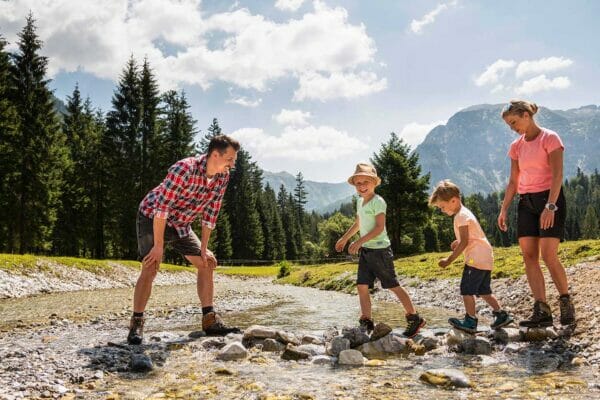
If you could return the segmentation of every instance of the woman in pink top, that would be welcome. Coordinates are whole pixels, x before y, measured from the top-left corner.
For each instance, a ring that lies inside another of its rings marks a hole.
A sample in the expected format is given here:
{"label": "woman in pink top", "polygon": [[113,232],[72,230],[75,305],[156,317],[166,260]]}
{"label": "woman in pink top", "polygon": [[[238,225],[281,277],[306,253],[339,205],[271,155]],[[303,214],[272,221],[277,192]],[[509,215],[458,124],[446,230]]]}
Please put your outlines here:
{"label": "woman in pink top", "polygon": [[507,211],[515,194],[519,194],[517,221],[517,234],[524,259],[527,278],[535,300],[532,317],[520,323],[524,328],[552,326],[553,322],[551,310],[546,301],[545,283],[539,260],[540,253],[549,271],[560,296],[559,301],[561,316],[560,321],[562,325],[570,325],[575,323],[575,310],[568,291],[568,283],[565,271],[558,257],[558,249],[560,241],[564,240],[564,230],[566,215],[566,204],[562,189],[564,145],[557,133],[537,125],[533,117],[539,109],[536,104],[525,101],[512,101],[502,110],[502,117],[511,129],[518,133],[519,137],[512,143],[508,154],[511,159],[511,168],[510,177],[498,219],[500,230],[507,231]]}

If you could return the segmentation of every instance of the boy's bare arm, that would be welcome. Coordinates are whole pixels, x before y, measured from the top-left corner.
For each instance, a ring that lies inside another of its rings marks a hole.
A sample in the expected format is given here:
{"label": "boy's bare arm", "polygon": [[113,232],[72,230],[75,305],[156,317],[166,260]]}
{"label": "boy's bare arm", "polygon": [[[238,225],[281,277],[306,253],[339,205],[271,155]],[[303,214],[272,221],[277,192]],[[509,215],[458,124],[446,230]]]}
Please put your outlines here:
{"label": "boy's bare arm", "polygon": [[359,227],[359,221],[357,216],[353,224],[346,232],[337,242],[335,246],[336,251],[341,252],[344,248],[348,240],[358,232],[360,228]]}
{"label": "boy's bare arm", "polygon": [[440,260],[439,264],[441,267],[445,267],[449,265],[457,259],[462,253],[466,248],[468,244],[469,236],[468,225],[459,227],[459,238],[460,236],[459,242],[453,250],[452,254],[448,257],[444,259]]}
{"label": "boy's bare arm", "polygon": [[375,227],[369,232],[351,244],[348,250],[350,254],[356,254],[362,246],[363,244],[376,237],[384,230],[385,226],[385,213],[381,213],[376,215],[375,222]]}

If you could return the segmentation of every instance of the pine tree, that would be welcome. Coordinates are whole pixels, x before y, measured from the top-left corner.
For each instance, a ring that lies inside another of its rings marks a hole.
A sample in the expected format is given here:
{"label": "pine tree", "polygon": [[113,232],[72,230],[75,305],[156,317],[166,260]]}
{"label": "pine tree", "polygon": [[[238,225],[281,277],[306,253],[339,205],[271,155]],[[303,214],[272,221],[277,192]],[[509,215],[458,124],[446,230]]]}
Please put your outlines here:
{"label": "pine tree", "polygon": [[197,131],[195,127],[196,122],[193,118],[189,109],[190,107],[183,91],[179,94],[174,91],[168,91],[162,97],[163,110],[161,120],[161,125],[163,130],[162,153],[162,167],[164,175],[164,170],[179,160],[193,155],[194,149],[193,140]]}
{"label": "pine tree", "polygon": [[130,58],[123,72],[112,100],[112,110],[108,113],[106,121],[106,133],[103,146],[108,165],[109,190],[108,195],[108,214],[106,220],[110,234],[115,256],[133,259],[137,257],[137,246],[135,226],[136,214],[139,204],[144,195],[141,184],[140,167],[142,163],[141,154],[140,128],[142,113],[141,95],[139,73],[137,65],[134,59]]}
{"label": "pine tree", "polygon": [[212,124],[209,126],[208,131],[201,139],[198,145],[198,149],[199,153],[203,154],[207,152],[210,141],[213,137],[217,136],[222,134],[222,131],[219,125],[217,118],[213,118]]}
{"label": "pine tree", "polygon": [[272,241],[269,245],[266,241],[264,246],[269,248],[265,250],[265,259],[282,260],[286,258],[286,236],[282,222],[280,209],[279,209],[276,196],[274,190],[267,184],[264,191],[264,203],[267,210],[269,228],[272,232]]}
{"label": "pine tree", "polygon": [[301,224],[304,222],[303,218],[305,210],[305,205],[307,202],[307,196],[308,194],[306,190],[302,173],[299,171],[295,178],[296,182],[296,185],[294,189],[294,198],[296,205],[297,212],[297,216]]}
{"label": "pine tree", "polygon": [[296,240],[296,227],[297,225],[295,216],[296,214],[295,208],[292,201],[291,205],[288,199],[292,196],[287,193],[283,184],[282,184],[278,193],[277,201],[279,208],[285,236],[285,251],[286,259],[291,260],[297,259],[299,254]]}
{"label": "pine tree", "polygon": [[159,117],[159,111],[160,95],[157,82],[152,70],[147,59],[145,59],[142,67],[139,84],[140,88],[140,105],[141,111],[139,133],[141,142],[140,163],[140,191],[138,194],[140,197],[156,186],[164,177],[165,166],[161,164],[161,152],[163,148],[161,145]]}
{"label": "pine tree", "polygon": [[231,231],[231,226],[226,209],[226,204],[222,204],[222,207],[219,213],[216,226],[211,235],[209,243],[209,249],[211,249],[217,258],[218,261],[231,259],[233,254]]}
{"label": "pine tree", "polygon": [[17,212],[18,197],[13,189],[17,184],[20,155],[20,138],[17,112],[10,98],[11,93],[10,66],[9,54],[5,50],[7,43],[0,35],[0,251],[9,252],[14,252],[16,247],[16,228],[14,216]]}
{"label": "pine tree", "polygon": [[386,224],[394,252],[398,254],[409,254],[418,252],[423,250],[423,241],[422,228],[426,224],[429,211],[427,202],[428,198],[429,174],[421,176],[421,168],[418,162],[418,154],[410,151],[410,147],[398,138],[396,134],[392,132],[390,140],[382,145],[380,151],[374,155],[373,163],[382,180],[382,184],[377,188],[377,192],[384,198],[387,204],[387,213]]}
{"label": "pine tree", "polygon": [[54,109],[53,96],[48,86],[49,82],[45,77],[48,62],[47,58],[39,55],[42,45],[36,33],[35,20],[31,14],[27,17],[26,25],[20,33],[17,54],[12,54],[11,81],[8,98],[12,101],[18,116],[20,142],[18,147],[19,155],[15,162],[16,170],[12,171],[16,182],[13,187],[17,200],[14,216],[16,224],[17,248],[18,253],[47,251],[51,245],[49,241],[56,217],[56,208],[62,184],[62,172],[67,161],[64,140]]}
{"label": "pine tree", "polygon": [[594,206],[590,204],[587,208],[583,222],[582,233],[584,239],[596,239],[600,238],[600,234],[599,219]]}

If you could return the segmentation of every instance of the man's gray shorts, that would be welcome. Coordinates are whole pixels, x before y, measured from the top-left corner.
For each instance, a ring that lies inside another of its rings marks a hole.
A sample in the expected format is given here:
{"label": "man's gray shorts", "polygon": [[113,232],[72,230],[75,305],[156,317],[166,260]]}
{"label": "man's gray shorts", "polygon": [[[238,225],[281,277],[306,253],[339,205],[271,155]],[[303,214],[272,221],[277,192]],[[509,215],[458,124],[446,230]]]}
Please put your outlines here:
{"label": "man's gray shorts", "polygon": [[376,278],[380,280],[382,288],[388,289],[399,286],[393,263],[393,253],[390,247],[379,249],[371,249],[362,247],[360,251],[357,279],[357,284],[363,284],[373,288],[374,282]]}
{"label": "man's gray shorts", "polygon": [[[179,237],[176,231],[173,227],[167,225],[165,228],[164,239],[165,245],[170,245],[176,251],[185,256],[197,256],[201,255],[201,243],[196,234],[192,230],[189,236],[182,238]],[[142,260],[150,251],[154,244],[153,223],[153,219],[147,217],[138,211],[136,224],[138,247],[138,252],[139,260]]]}

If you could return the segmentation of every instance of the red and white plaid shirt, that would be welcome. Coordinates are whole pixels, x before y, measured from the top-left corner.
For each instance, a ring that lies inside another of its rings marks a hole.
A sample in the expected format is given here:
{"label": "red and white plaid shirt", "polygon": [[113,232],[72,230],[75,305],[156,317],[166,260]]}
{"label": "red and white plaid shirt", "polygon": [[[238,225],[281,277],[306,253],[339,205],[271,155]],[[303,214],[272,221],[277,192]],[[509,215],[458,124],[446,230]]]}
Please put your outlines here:
{"label": "red and white plaid shirt", "polygon": [[167,175],[161,184],[147,194],[140,204],[139,211],[148,218],[158,218],[167,219],[167,224],[175,229],[180,237],[185,237],[190,234],[192,221],[202,212],[202,224],[214,229],[229,179],[229,173],[216,174],[211,181],[206,175],[207,154],[196,157],[191,157],[180,160],[170,167]]}

